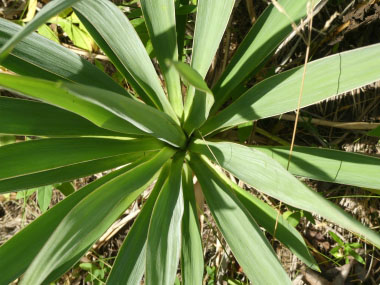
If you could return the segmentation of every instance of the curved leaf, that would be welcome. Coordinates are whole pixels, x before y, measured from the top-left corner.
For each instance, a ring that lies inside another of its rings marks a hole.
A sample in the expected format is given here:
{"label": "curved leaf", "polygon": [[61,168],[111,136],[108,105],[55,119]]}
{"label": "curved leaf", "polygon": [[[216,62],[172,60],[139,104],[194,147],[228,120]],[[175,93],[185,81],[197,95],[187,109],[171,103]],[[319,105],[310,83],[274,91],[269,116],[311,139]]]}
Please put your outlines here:
{"label": "curved leaf", "polygon": [[[111,50],[113,57],[116,57],[126,71],[130,74],[133,79],[144,91],[159,110],[163,110],[178,123],[178,119],[165,95],[154,67],[141,41],[132,25],[127,18],[116,5],[107,0],[84,0],[74,5],[74,8],[82,22],[91,34],[95,30],[96,32],[94,36],[95,41],[101,36],[102,41],[107,43],[107,48],[103,51]],[[102,48],[102,43],[98,45]],[[127,73],[120,70],[123,74]]]}
{"label": "curved leaf", "polygon": [[218,163],[224,168],[240,179],[247,183],[256,189],[291,206],[318,214],[339,225],[362,236],[375,245],[380,248],[380,235],[376,232],[369,229],[362,224],[336,205],[323,197],[318,193],[312,190],[298,180],[287,171],[277,162],[259,150],[232,143],[218,143],[206,142],[206,144],[198,140],[189,148],[193,151],[201,153],[213,160],[217,159]]}
{"label": "curved leaf", "polygon": [[[58,44],[51,41],[40,35],[33,33],[25,38],[16,45],[9,55],[1,64],[5,67],[20,75],[28,76],[55,81],[64,80],[92,86],[105,89],[129,96],[130,96],[122,87],[115,82],[107,75],[83,58]],[[22,30],[22,27],[4,19],[0,18],[0,46],[2,46],[10,39],[12,35]]]}
{"label": "curved leaf", "polygon": [[[165,148],[153,158],[147,162],[141,164],[101,186],[77,204],[65,217],[44,245],[26,272],[20,284],[41,284],[52,272],[74,256],[81,252],[97,240],[100,236],[125,210],[142,192],[162,166],[173,154],[174,150]],[[83,219],[87,220],[83,224]]]}
{"label": "curved leaf", "polygon": [[195,154],[191,154],[190,165],[198,179],[211,212],[218,226],[237,260],[243,268],[244,272],[253,283],[258,284],[291,284],[290,280],[283,268],[271,246],[259,227],[247,210],[237,198],[232,191],[229,180],[221,173],[216,171],[209,161],[207,161]]}
{"label": "curved leaf", "polygon": [[179,126],[166,114],[142,103],[113,92],[84,85],[45,81],[32,78],[15,76],[4,74],[0,74],[0,85],[12,90],[20,92],[30,97],[39,99],[66,109],[78,114],[86,118],[100,127],[124,133],[139,134],[149,134],[169,143],[175,146],[182,147],[186,140],[186,138]]}
{"label": "curved leaf", "polygon": [[[304,85],[301,108],[307,106],[328,98],[371,83],[380,79],[380,69],[378,68],[380,64],[380,44],[373,45],[341,53],[327,57],[311,62],[307,65],[307,70]],[[246,122],[260,119],[288,112],[296,109],[297,107],[303,72],[303,67],[298,67],[288,71],[278,74],[259,83],[245,93],[237,100],[219,113],[209,119],[202,128],[202,133],[205,135],[218,129],[231,127]],[[361,73],[356,71],[361,69]]]}
{"label": "curved leaf", "polygon": [[26,135],[37,136],[60,137],[91,136],[124,136],[126,135],[100,128],[82,117],[75,114],[48,104],[34,101],[4,97],[0,97],[0,133],[5,134]]}
{"label": "curved leaf", "polygon": [[[294,147],[289,170],[292,174],[318,180],[336,183],[345,184],[374,189],[380,189],[380,158],[366,155],[335,150],[310,147]],[[287,167],[289,155],[289,147],[254,147],[279,162],[283,167]]]}

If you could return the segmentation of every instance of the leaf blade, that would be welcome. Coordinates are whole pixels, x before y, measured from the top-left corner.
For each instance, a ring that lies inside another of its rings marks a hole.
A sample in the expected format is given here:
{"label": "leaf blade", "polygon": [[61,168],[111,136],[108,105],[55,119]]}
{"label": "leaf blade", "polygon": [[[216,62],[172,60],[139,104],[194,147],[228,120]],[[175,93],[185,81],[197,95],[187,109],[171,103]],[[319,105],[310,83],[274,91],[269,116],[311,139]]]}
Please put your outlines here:
{"label": "leaf blade", "polygon": [[[307,66],[307,70],[304,85],[301,108],[331,97],[371,83],[380,79],[380,70],[377,68],[380,63],[380,57],[376,56],[380,53],[380,44],[373,45],[341,53],[310,62]],[[303,70],[303,67],[298,67],[267,79],[254,86],[232,104],[209,120],[202,128],[202,132],[204,135],[221,128],[227,128],[242,123],[277,115],[297,109],[299,93]],[[359,69],[364,71],[360,73],[354,71]]]}
{"label": "leaf blade", "polygon": [[[232,143],[216,143],[206,142],[207,146],[201,141],[198,141],[189,148],[193,151],[199,152],[207,156],[212,160],[217,159],[219,164],[234,175],[256,189],[287,204],[297,208],[316,213],[337,224],[364,237],[376,246],[380,248],[380,235],[366,227],[347,213],[337,206],[309,188],[298,180],[283,168],[280,164],[263,153],[255,149]],[[212,153],[210,153],[209,148],[211,149]],[[255,176],[251,175],[255,172]]]}
{"label": "leaf blade", "polygon": [[259,284],[291,284],[289,277],[287,276],[271,246],[252,217],[232,192],[227,179],[221,173],[216,171],[210,163],[195,154],[191,154],[190,166],[195,173],[200,183],[208,205],[219,228],[239,263],[243,268],[245,273],[252,282]]}

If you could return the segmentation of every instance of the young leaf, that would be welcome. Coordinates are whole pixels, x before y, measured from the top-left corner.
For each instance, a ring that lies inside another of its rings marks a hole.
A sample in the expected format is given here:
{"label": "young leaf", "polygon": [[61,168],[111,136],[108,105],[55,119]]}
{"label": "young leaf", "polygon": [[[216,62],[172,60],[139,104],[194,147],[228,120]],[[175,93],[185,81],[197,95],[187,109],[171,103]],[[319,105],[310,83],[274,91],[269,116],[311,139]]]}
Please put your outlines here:
{"label": "young leaf", "polygon": [[145,276],[147,285],[162,284],[169,285],[174,284],[180,255],[181,245],[181,223],[183,212],[183,198],[181,180],[181,176],[184,157],[184,153],[179,152],[173,159],[169,175],[158,197],[153,210],[149,228],[147,245],[146,262],[146,271]]}
{"label": "young leaf", "polygon": [[37,191],[37,199],[39,207],[42,213],[43,213],[47,210],[50,205],[52,196],[53,188],[51,185],[49,186],[43,186],[38,188]]}
{"label": "young leaf", "polygon": [[237,198],[232,191],[229,180],[221,173],[216,171],[209,161],[207,161],[195,154],[191,154],[190,166],[195,173],[200,183],[208,205],[218,226],[244,272],[253,283],[262,284],[291,284],[290,280],[283,268],[271,246],[259,227],[247,210]]}
{"label": "young leaf", "polygon": [[[56,269],[63,265],[69,260],[72,266],[76,261],[72,259],[97,240],[101,235],[115,220],[143,191],[166,161],[173,155],[174,151],[168,148],[165,148],[152,159],[147,162],[141,164],[100,187],[78,203],[65,217],[44,245],[26,272],[21,282],[22,285],[29,284],[41,284]],[[83,223],[83,219],[86,219],[86,223]]]}
{"label": "young leaf", "polygon": [[237,177],[258,190],[291,206],[318,214],[339,225],[362,236],[375,245],[380,248],[380,235],[366,227],[350,215],[337,206],[309,188],[298,180],[287,171],[277,162],[265,154],[255,149],[240,145],[228,142],[224,143],[203,142],[199,140],[189,147],[192,151],[204,154],[211,160],[217,160],[220,165]]}
{"label": "young leaf", "polygon": [[[307,69],[304,85],[301,107],[304,107],[368,84],[380,79],[380,58],[378,55],[380,52],[380,44],[376,44],[370,46],[364,47],[323,58],[309,63]],[[303,67],[298,67],[288,71],[278,74],[259,83],[250,89],[237,100],[222,111],[209,119],[201,129],[203,136],[216,130],[231,127],[246,122],[260,119],[277,115],[291,111],[297,108],[299,94],[303,73]],[[361,70],[360,74],[356,70]]]}
{"label": "young leaf", "polygon": [[188,65],[182,62],[172,62],[172,64],[181,76],[184,81],[192,87],[189,88],[195,88],[196,90],[191,107],[185,114],[185,120],[184,129],[186,133],[191,134],[193,130],[201,126],[206,120],[208,116],[210,108],[214,102],[213,94],[199,73]]}

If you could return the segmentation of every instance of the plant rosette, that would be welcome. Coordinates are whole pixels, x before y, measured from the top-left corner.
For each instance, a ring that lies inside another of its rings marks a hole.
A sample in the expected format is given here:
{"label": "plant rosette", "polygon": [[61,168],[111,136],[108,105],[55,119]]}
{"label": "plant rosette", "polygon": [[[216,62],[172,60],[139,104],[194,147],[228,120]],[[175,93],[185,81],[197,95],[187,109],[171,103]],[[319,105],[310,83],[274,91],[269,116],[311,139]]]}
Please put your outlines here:
{"label": "plant rosette", "polygon": [[[0,86],[21,95],[27,100],[0,96],[0,134],[31,136],[36,139],[0,146],[0,194],[62,183],[110,169],[118,169],[78,190],[50,209],[0,247],[0,284],[7,284],[20,277],[20,284],[47,284],[57,279],[74,265],[145,189],[155,181],[155,186],[121,247],[106,284],[138,284],[144,275],[146,284],[174,284],[180,259],[182,284],[202,284],[204,269],[202,245],[194,191],[193,176],[199,181],[206,202],[219,229],[247,277],[255,284],[292,284],[260,226],[273,235],[310,268],[319,270],[301,235],[274,209],[232,182],[224,173],[230,173],[254,188],[292,207],[317,214],[356,234],[367,242],[380,248],[380,236],[298,180],[296,176],[380,190],[380,159],[328,149],[295,147],[290,165],[286,171],[289,149],[282,147],[252,146],[212,139],[218,132],[257,120],[296,110],[303,74],[303,66],[274,75],[247,89],[243,88],[245,82],[255,74],[292,30],[307,14],[307,0],[278,0],[276,7],[270,4],[253,26],[214,86],[209,87],[204,80],[225,31],[235,3],[231,0],[198,0],[191,63],[187,64],[177,60],[182,53],[186,16],[176,17],[176,0],[141,0],[141,10],[159,67],[165,82],[163,87],[144,45],[128,19],[118,7],[108,0],[50,0],[24,28],[0,18],[0,63],[17,75],[0,74]],[[307,64],[301,108],[380,79],[380,43],[313,61]],[[57,43],[31,32],[68,7],[72,7],[81,23],[133,90],[133,95],[95,66]],[[187,86],[186,94],[182,93],[182,82]]]}

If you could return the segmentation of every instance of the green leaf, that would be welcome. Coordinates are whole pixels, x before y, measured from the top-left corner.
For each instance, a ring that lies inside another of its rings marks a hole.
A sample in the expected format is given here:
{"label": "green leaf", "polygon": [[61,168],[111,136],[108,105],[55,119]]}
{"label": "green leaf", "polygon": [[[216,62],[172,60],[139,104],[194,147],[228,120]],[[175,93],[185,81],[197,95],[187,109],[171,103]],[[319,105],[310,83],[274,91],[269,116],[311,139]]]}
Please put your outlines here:
{"label": "green leaf", "polygon": [[27,135],[36,136],[59,137],[92,136],[124,136],[126,135],[100,128],[82,117],[75,114],[51,105],[39,102],[0,96],[0,133],[5,134]]}
{"label": "green leaf", "polygon": [[217,159],[218,163],[224,168],[240,179],[258,190],[291,206],[318,214],[342,227],[354,232],[365,238],[376,246],[380,248],[380,235],[366,227],[336,205],[323,197],[318,193],[312,190],[298,180],[277,162],[265,154],[255,149],[232,143],[216,143],[208,142],[204,143],[198,139],[190,148],[193,151],[202,153],[212,160]]}
{"label": "green leaf", "polygon": [[92,138],[59,138],[51,139],[32,140],[0,147],[0,159],[2,162],[2,170],[0,174],[0,193],[38,186],[47,185],[59,182],[68,181],[125,164],[141,156],[146,152],[162,149],[163,144],[153,139],[114,140],[110,139]]}
{"label": "green leaf", "polygon": [[0,74],[0,85],[14,91],[20,92],[30,97],[39,99],[51,104],[64,108],[84,117],[100,127],[124,133],[141,134],[148,133],[172,144],[172,145],[182,147],[185,142],[186,138],[180,128],[168,115],[142,103],[125,97],[119,94],[96,88],[75,84],[63,83],[59,82],[57,83],[25,77],[14,76],[6,74]]}
{"label": "green leaf", "polygon": [[[289,168],[289,172],[295,175],[323,181],[376,189],[380,189],[380,162],[380,158],[360,154],[334,150],[309,147],[294,147]],[[289,147],[254,147],[279,162],[283,167],[287,167],[289,156]]]}
{"label": "green leaf", "polygon": [[28,35],[34,31],[40,26],[46,22],[52,17],[79,1],[80,0],[56,0],[50,2],[44,6],[34,18],[33,20],[28,23],[25,27],[14,35],[12,37],[6,44],[1,47],[0,52],[0,64],[4,60],[7,55],[11,52],[15,45]]}
{"label": "green leaf", "polygon": [[320,271],[317,263],[310,253],[301,234],[284,219],[281,215],[279,217],[277,211],[267,204],[251,194],[237,186],[236,184],[232,184],[232,187],[237,197],[255,220],[261,226],[273,236],[277,222],[277,226],[275,234],[275,237],[287,247],[302,261],[308,266],[316,271]]}
{"label": "green leaf", "polygon": [[[248,78],[256,73],[273,53],[277,47],[286,37],[292,30],[292,23],[298,24],[307,14],[307,4],[310,0],[300,0],[296,1],[288,0],[278,0],[278,2],[286,12],[286,15],[280,11],[272,4],[266,8],[257,20],[243,41],[227,66],[221,77],[213,88],[216,100],[216,104],[213,106],[212,113],[216,112],[230,96],[237,96],[232,92]],[[315,5],[320,1],[314,1]]]}
{"label": "green leaf", "polygon": [[182,94],[180,80],[179,76],[172,65],[167,65],[166,60],[177,61],[178,59],[178,53],[176,29],[175,6],[173,0],[141,0],[141,6],[144,17],[157,58],[160,65],[161,71],[165,79],[169,99],[178,117],[181,118],[183,110]]}
{"label": "green leaf", "polygon": [[[193,50],[191,63],[191,67],[199,73],[201,78],[205,77],[217,50],[226,28],[235,3],[235,0],[200,0],[198,3],[195,29],[194,34]],[[198,86],[191,84],[196,88],[190,87],[186,98],[185,107],[185,118],[188,125],[184,127],[189,134],[194,129],[200,127],[208,117],[211,107],[214,102],[214,98],[208,90],[203,90],[206,94],[202,93]]]}
{"label": "green leaf", "polygon": [[49,186],[43,186],[38,188],[37,191],[37,199],[39,207],[42,213],[43,213],[47,210],[50,205],[53,191],[53,187],[51,185]]}
{"label": "green leaf", "polygon": [[123,244],[114,263],[109,277],[107,280],[107,284],[139,284],[141,280],[145,270],[146,244],[150,220],[154,205],[169,172],[169,167],[164,167],[160,174],[158,179],[148,199],[138,217],[129,231],[127,236],[123,243]]}
{"label": "green leaf", "polygon": [[[165,162],[173,155],[174,151],[168,148],[165,148],[152,159],[135,167],[131,170],[119,176],[100,187],[78,203],[65,217],[44,245],[26,272],[20,284],[40,284],[56,269],[63,265],[68,261],[72,261],[71,266],[77,261],[71,259],[86,249],[98,239],[101,235],[129,206],[145,189]],[[87,220],[83,224],[83,219]]]}
{"label": "green leaf", "polygon": [[87,50],[91,52],[93,49],[93,43],[92,39],[87,32],[83,30],[79,27],[75,25],[72,21],[59,17],[55,17],[57,18],[50,20],[54,23],[57,23],[71,40],[75,46]]}
{"label": "green leaf", "polygon": [[185,113],[185,122],[184,129],[189,135],[195,129],[202,125],[206,120],[208,116],[209,111],[214,101],[212,93],[205,82],[200,74],[195,70],[188,65],[182,62],[171,62],[171,63],[182,77],[183,81],[195,88],[196,88],[195,96],[193,99],[193,103],[187,113]]}
{"label": "green leaf", "polygon": [[68,196],[74,193],[75,193],[75,189],[74,185],[70,182],[65,182],[63,183],[54,185],[55,188],[60,191],[63,195]]}
{"label": "green leaf", "polygon": [[237,198],[233,192],[229,180],[221,173],[216,171],[209,161],[194,154],[191,154],[190,166],[199,180],[201,186],[208,205],[213,216],[218,226],[237,260],[250,280],[256,284],[292,284],[288,277],[271,246],[255,221],[247,210]]}
{"label": "green leaf", "polygon": [[88,0],[75,3],[74,8],[81,21],[98,44],[111,59],[120,72],[124,75],[135,89],[137,84],[144,92],[140,96],[145,93],[159,110],[163,110],[177,122],[179,122],[161,86],[159,79],[152,63],[142,43],[133,27],[127,18],[116,5],[107,0],[95,0],[87,1]]}
{"label": "green leaf", "polygon": [[60,44],[60,42],[57,33],[55,33],[47,24],[43,24],[45,25],[40,26],[37,31],[39,32],[37,33],[44,37],[59,44]]}
{"label": "green leaf", "polygon": [[[66,48],[47,39],[40,35],[34,33],[29,35],[16,45],[9,55],[2,63],[3,66],[18,74],[55,81],[62,80],[89,85],[113,91],[125,95],[130,96],[125,90],[104,73],[100,71],[88,61]],[[4,19],[0,18],[0,46],[3,46],[12,35],[22,30],[22,27]],[[51,29],[45,25],[40,27],[45,27],[51,31]]]}
{"label": "green leaf", "polygon": [[203,252],[201,235],[196,206],[196,203],[193,184],[193,177],[191,169],[186,164],[182,176],[182,184],[184,199],[184,211],[182,221],[182,236],[181,259],[181,272],[182,280],[184,285],[198,284],[202,284],[204,267]]}
{"label": "green leaf", "polygon": [[61,221],[76,204],[99,187],[112,179],[122,174],[137,165],[133,164],[113,172],[87,185],[68,197],[39,217],[33,222],[19,232],[4,244],[0,248],[0,270],[3,274],[0,274],[0,284],[9,284],[23,273],[30,264],[34,258],[39,252],[44,244]]}
{"label": "green leaf", "polygon": [[158,197],[153,210],[149,228],[147,245],[146,260],[146,271],[145,276],[146,280],[146,284],[161,284],[170,285],[174,284],[180,255],[181,245],[181,223],[183,212],[183,198],[181,182],[181,175],[184,158],[185,153],[179,152],[173,159],[169,175]]}
{"label": "green leaf", "polygon": [[[380,58],[378,55],[380,52],[380,44],[377,44],[349,51],[323,58],[312,62],[307,65],[307,70],[304,85],[301,107],[307,106],[328,98],[371,83],[380,79]],[[297,107],[303,72],[303,67],[301,66],[271,77],[259,83],[245,93],[237,100],[215,116],[210,118],[201,129],[203,134],[205,135],[218,129],[231,127],[246,122],[273,116],[288,112],[296,109]],[[363,71],[358,74],[357,70]]]}

